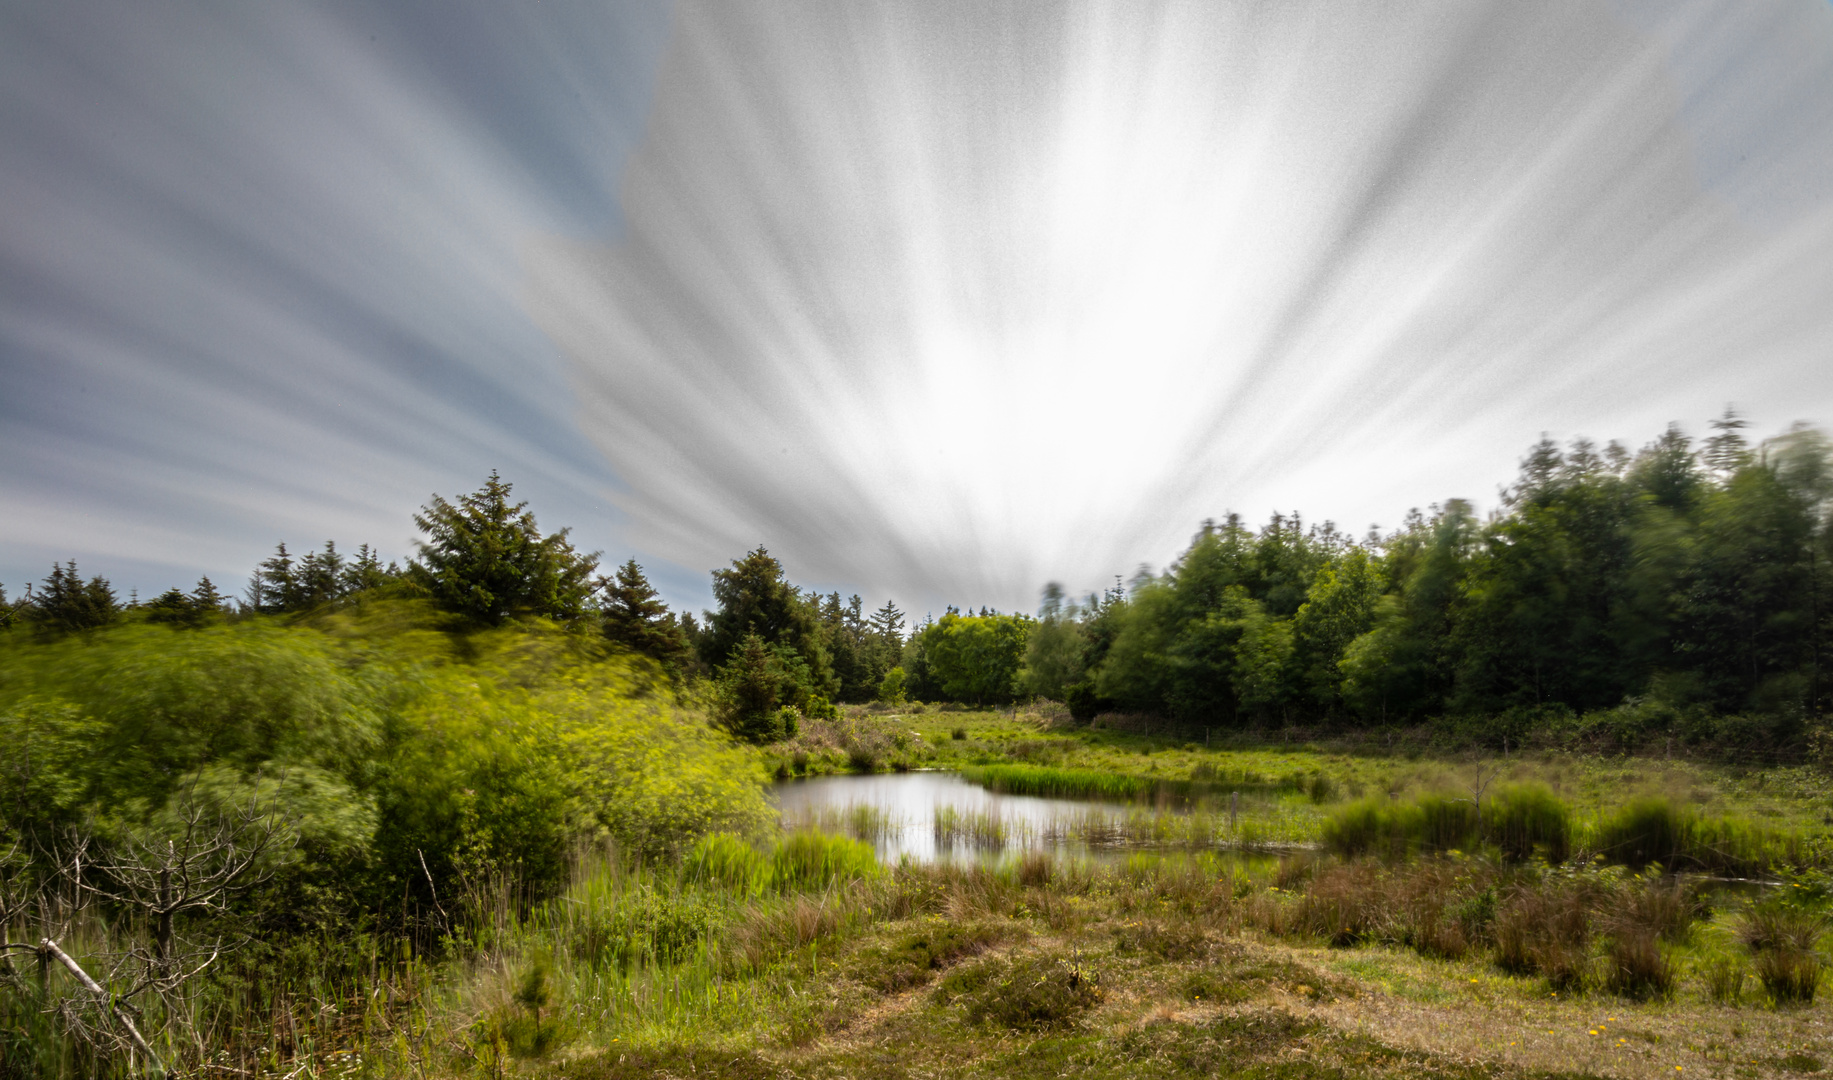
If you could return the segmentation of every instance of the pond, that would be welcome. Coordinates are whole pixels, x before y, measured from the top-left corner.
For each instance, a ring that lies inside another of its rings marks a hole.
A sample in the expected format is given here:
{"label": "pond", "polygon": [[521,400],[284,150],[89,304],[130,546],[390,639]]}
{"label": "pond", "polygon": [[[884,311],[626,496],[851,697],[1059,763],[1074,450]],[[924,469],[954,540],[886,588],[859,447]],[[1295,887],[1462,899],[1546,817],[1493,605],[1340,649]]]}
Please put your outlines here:
{"label": "pond", "polygon": [[1264,852],[1294,845],[1280,842],[1293,823],[1280,820],[1278,807],[1263,800],[1242,800],[1236,814],[1227,807],[1167,808],[995,793],[947,772],[835,776],[783,781],[772,790],[787,827],[816,827],[869,841],[882,861],[996,861],[1037,849],[1068,857],[1115,859],[1140,850],[1219,850]]}

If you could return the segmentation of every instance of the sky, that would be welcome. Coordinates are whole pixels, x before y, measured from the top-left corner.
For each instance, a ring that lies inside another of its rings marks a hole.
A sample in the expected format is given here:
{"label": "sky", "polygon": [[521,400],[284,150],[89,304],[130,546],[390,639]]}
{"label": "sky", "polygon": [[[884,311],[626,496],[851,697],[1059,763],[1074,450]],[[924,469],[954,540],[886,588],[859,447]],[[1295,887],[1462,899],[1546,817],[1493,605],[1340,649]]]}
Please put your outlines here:
{"label": "sky", "polygon": [[1541,433],[1643,444],[1676,420],[1693,433],[1732,404],[1763,434],[1833,421],[1833,14],[1828,3],[1199,2],[613,2],[0,3],[0,580],[13,596],[63,558],[143,596],[205,575],[233,590],[277,541],[412,554],[414,510],[501,471],[541,519],[612,562],[635,556],[676,606],[709,605],[708,571],[763,543],[801,584],[932,611],[947,603],[1027,610],[1050,579],[1082,592],[1175,558],[1204,518],[1298,512],[1357,533],[1454,496],[1488,507]]}

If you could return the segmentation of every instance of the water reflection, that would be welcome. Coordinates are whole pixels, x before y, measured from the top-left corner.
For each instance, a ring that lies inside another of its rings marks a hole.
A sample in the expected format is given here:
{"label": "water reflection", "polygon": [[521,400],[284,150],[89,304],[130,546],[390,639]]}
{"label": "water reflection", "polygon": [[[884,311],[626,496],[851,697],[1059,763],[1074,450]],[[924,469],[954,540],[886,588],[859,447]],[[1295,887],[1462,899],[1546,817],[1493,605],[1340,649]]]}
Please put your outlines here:
{"label": "water reflection", "polygon": [[785,824],[791,828],[811,826],[851,835],[872,843],[882,861],[996,860],[1016,852],[1041,849],[1072,857],[1116,858],[1138,849],[1241,849],[1263,851],[1276,846],[1262,805],[1235,815],[1227,809],[1145,807],[990,792],[950,772],[838,776],[786,781],[773,788]]}

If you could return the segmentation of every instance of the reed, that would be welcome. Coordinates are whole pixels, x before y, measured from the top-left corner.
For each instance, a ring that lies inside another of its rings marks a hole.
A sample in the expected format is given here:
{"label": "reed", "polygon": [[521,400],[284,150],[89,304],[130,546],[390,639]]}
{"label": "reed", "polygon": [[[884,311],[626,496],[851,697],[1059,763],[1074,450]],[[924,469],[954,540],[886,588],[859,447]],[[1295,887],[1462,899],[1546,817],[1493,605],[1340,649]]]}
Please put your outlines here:
{"label": "reed", "polygon": [[1003,850],[1008,844],[1028,838],[1029,831],[1020,823],[1008,820],[997,809],[979,808],[963,810],[952,805],[935,807],[932,826],[937,846],[947,848],[961,843],[992,851]]}

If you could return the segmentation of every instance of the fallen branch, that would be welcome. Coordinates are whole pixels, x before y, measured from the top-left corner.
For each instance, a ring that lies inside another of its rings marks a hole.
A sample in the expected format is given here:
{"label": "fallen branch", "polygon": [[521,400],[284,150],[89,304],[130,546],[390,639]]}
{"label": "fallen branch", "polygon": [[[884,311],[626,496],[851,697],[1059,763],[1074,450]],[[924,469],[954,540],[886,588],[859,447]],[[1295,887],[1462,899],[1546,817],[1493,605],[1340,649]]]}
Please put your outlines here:
{"label": "fallen branch", "polygon": [[163,1075],[166,1071],[159,1057],[144,1037],[130,1015],[119,1007],[113,996],[91,978],[78,963],[49,938],[40,940],[38,948],[41,955],[47,955],[56,960],[86,989],[104,1003],[107,1013],[124,1028],[133,1043],[152,1063],[159,1074]]}

